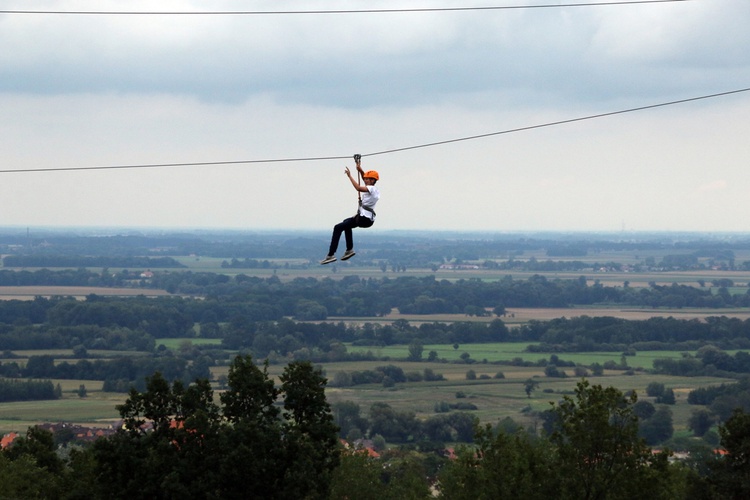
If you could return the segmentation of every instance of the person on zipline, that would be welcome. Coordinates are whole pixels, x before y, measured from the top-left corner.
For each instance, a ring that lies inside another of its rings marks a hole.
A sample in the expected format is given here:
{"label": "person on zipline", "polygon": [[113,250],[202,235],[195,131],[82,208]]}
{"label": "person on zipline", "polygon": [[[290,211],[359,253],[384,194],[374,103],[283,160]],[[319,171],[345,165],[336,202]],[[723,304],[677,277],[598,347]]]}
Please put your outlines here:
{"label": "person on zipline", "polygon": [[342,231],[345,235],[346,249],[340,260],[347,260],[355,255],[353,248],[352,228],[368,228],[374,224],[375,216],[374,207],[380,197],[380,192],[375,185],[379,179],[378,171],[371,170],[366,172],[360,167],[361,155],[354,155],[357,170],[364,180],[364,186],[355,180],[347,166],[345,172],[352,185],[358,193],[359,199],[359,206],[356,215],[346,219],[334,226],[328,254],[320,263],[327,264],[337,260],[335,256]]}

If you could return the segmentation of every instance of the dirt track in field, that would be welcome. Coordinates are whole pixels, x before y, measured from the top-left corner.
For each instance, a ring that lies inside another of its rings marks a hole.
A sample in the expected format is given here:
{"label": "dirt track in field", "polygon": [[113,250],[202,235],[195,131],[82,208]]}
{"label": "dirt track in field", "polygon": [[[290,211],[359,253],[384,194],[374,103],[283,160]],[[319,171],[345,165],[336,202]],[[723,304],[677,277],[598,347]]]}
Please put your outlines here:
{"label": "dirt track in field", "polygon": [[[573,318],[582,316],[599,317],[614,317],[629,320],[644,320],[655,317],[672,317],[676,319],[702,319],[714,316],[724,316],[742,319],[750,319],[750,309],[658,309],[636,308],[600,307],[575,307],[573,308],[507,308],[505,316],[499,318],[509,326],[520,325],[532,320],[545,321],[558,318]],[[495,316],[477,317],[457,314],[419,315],[403,315],[394,310],[391,314],[379,319],[368,318],[366,321],[361,318],[350,318],[354,322],[370,322],[390,323],[396,320],[406,320],[413,324],[435,322],[453,322],[458,321],[489,322],[496,318]]]}
{"label": "dirt track in field", "polygon": [[2,286],[0,289],[0,300],[32,300],[38,296],[44,297],[59,296],[70,296],[78,298],[82,298],[88,295],[93,294],[104,296],[136,296],[140,295],[149,296],[160,296],[169,295],[166,291],[162,290],[127,288],[87,287],[45,286]]}
{"label": "dirt track in field", "polygon": [[735,317],[743,320],[750,318],[750,310],[741,310],[729,309],[725,310],[709,309],[702,310],[698,309],[638,309],[616,308],[507,308],[507,313],[503,320],[509,323],[518,322],[526,322],[530,320],[547,320],[564,317],[569,318],[584,316],[597,317],[608,316],[631,320],[643,320],[655,317],[672,317],[678,319],[701,319],[712,316],[720,316]]}

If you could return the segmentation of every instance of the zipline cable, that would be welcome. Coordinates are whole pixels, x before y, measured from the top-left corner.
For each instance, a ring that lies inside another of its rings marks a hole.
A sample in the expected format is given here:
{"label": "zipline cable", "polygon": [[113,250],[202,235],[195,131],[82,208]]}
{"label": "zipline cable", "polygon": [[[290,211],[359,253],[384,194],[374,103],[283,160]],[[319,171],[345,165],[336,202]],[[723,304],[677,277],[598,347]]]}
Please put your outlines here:
{"label": "zipline cable", "polygon": [[160,16],[173,15],[265,15],[342,14],[363,14],[441,12],[534,9],[585,7],[613,6],[622,5],[651,4],[678,3],[687,2],[695,0],[619,0],[621,1],[558,4],[523,5],[507,6],[488,6],[466,7],[422,8],[362,9],[346,10],[311,10],[277,11],[174,11],[88,11],[79,10],[73,11],[49,10],[0,10],[0,14],[14,14],[63,15],[156,15]]}
{"label": "zipline cable", "polygon": [[146,164],[116,165],[81,167],[58,167],[31,169],[5,170],[0,170],[0,173],[5,173],[16,172],[20,173],[27,172],[73,171],[90,170],[136,169],[148,168],[184,167],[197,166],[207,166],[262,163],[295,162],[332,160],[350,159],[351,155],[343,156],[312,157],[292,158],[265,159],[249,160],[225,161],[196,162],[178,163]]}
{"label": "zipline cable", "polygon": [[[382,155],[472,140],[561,125],[663,107],[726,96],[750,91],[750,87],[746,88],[689,98],[586,116],[534,125],[440,141],[379,151],[360,155],[363,157]],[[207,166],[270,163],[320,161],[350,159],[352,155],[341,155],[337,156],[288,158],[245,160],[178,163],[146,164],[118,165],[82,167],[59,167],[20,169],[13,170],[1,169],[0,174],[8,173],[52,172],[67,171],[131,169],[176,167]]]}
{"label": "zipline cable", "polygon": [[541,124],[511,129],[495,132],[423,144],[381,151],[362,155],[363,156],[372,156],[392,153],[447,144],[489,137],[506,134],[554,126],[599,118],[645,110],[713,98],[750,91],[750,87],[736,90],[667,102],[622,110],[557,121]]}

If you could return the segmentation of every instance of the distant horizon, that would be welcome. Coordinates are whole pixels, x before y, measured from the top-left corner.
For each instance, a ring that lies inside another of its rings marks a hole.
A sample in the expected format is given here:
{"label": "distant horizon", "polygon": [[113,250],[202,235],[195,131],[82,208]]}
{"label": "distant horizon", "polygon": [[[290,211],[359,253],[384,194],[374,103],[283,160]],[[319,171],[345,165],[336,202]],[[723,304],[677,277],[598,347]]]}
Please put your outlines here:
{"label": "distant horizon", "polygon": [[[387,228],[375,231],[371,229],[366,230],[355,230],[355,236],[362,238],[376,238],[380,235],[390,236],[461,235],[511,236],[524,235],[522,236],[537,235],[576,236],[583,235],[616,237],[621,236],[645,236],[654,237],[663,236],[742,237],[750,237],[750,231],[712,231],[690,230],[569,230],[554,229],[544,230],[489,230],[419,229]],[[318,228],[296,229],[285,228],[219,227],[146,226],[62,225],[28,225],[0,225],[0,234],[27,232],[33,237],[35,232],[44,232],[50,234],[78,232],[88,235],[102,233],[122,234],[126,233],[199,234],[220,234],[224,233],[255,234],[281,234],[285,235],[304,234],[330,234],[332,228]]]}

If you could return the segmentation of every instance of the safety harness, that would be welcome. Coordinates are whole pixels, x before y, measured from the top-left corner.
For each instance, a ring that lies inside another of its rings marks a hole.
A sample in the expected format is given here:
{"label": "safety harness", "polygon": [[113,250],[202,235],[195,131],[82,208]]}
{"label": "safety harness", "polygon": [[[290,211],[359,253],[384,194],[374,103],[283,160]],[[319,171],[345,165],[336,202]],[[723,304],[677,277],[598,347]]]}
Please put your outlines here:
{"label": "safety harness", "polygon": [[[367,206],[362,204],[362,199],[360,190],[358,192],[358,207],[368,211],[373,214],[373,219],[376,215],[376,214],[372,207]],[[358,167],[361,160],[361,154],[354,154],[354,160]],[[358,184],[361,184],[361,175],[359,169],[357,169],[358,178],[357,180]]]}

